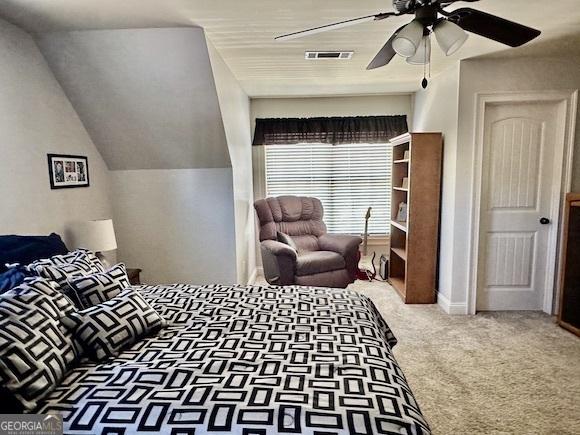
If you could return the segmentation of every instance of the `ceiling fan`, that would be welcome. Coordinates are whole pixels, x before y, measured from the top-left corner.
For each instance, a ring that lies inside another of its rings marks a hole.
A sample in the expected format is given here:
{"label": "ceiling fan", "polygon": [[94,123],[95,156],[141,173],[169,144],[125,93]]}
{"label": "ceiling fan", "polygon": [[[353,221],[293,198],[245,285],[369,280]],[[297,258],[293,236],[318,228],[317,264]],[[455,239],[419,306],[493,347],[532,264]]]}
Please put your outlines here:
{"label": "ceiling fan", "polygon": [[[430,64],[431,50],[431,42],[430,37],[433,32],[443,52],[448,56],[458,51],[468,38],[468,31],[512,47],[518,47],[540,36],[541,31],[471,8],[462,8],[449,12],[445,8],[458,1],[475,2],[480,0],[393,0],[393,6],[396,12],[386,12],[352,19],[278,36],[276,40],[284,41],[372,21],[380,21],[388,18],[412,14],[416,17],[409,23],[399,28],[390,38],[367,67],[367,71],[387,65],[397,53],[407,59],[408,64],[425,65]],[[428,85],[425,77],[422,84],[424,88]]]}

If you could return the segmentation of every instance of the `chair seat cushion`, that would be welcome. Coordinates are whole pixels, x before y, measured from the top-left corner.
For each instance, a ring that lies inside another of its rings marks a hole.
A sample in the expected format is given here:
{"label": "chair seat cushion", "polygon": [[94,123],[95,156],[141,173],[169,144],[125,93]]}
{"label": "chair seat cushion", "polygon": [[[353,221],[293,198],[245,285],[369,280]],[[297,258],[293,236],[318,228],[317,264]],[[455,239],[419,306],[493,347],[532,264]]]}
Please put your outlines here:
{"label": "chair seat cushion", "polygon": [[298,255],[296,265],[297,271],[296,276],[302,276],[337,270],[345,268],[345,260],[341,255],[330,251],[312,251],[310,252],[303,252]]}

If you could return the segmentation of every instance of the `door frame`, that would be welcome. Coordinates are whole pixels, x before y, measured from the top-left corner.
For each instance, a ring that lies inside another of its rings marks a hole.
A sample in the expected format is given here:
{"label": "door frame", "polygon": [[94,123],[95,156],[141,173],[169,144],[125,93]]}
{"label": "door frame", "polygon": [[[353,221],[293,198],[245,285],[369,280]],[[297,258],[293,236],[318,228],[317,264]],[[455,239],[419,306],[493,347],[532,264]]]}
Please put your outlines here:
{"label": "door frame", "polygon": [[472,202],[469,225],[470,238],[468,252],[468,285],[467,310],[470,315],[476,315],[477,292],[479,271],[481,208],[483,181],[483,170],[485,126],[485,115],[487,106],[501,104],[547,102],[560,103],[565,108],[565,116],[560,116],[557,134],[562,143],[563,154],[560,161],[564,164],[562,172],[562,180],[560,186],[554,186],[553,193],[551,218],[554,223],[551,227],[548,241],[549,253],[549,258],[553,257],[555,261],[549,261],[546,282],[550,281],[554,283],[554,292],[544,292],[543,311],[552,315],[555,309],[554,302],[559,285],[559,277],[557,273],[558,258],[560,254],[558,247],[562,232],[561,217],[564,192],[571,191],[578,97],[578,89],[570,91],[541,91],[517,92],[476,93],[475,106],[474,155],[472,171],[473,175],[471,190],[472,194]]}

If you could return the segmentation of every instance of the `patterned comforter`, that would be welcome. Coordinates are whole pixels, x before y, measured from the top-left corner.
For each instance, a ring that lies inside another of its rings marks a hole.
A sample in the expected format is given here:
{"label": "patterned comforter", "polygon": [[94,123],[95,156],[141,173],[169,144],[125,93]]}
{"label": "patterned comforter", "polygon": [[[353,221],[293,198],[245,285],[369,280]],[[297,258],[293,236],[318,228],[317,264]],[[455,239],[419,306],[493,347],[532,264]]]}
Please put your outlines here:
{"label": "patterned comforter", "polygon": [[352,291],[323,288],[293,287],[189,286],[136,286],[152,306],[168,320],[169,326],[154,336],[142,340],[116,358],[100,364],[85,362],[73,370],[36,412],[57,412],[63,415],[66,434],[122,434],[145,433],[181,434],[228,433],[245,435],[302,433],[310,435],[335,434],[429,434],[429,428],[391,351],[397,341],[369,298]]}

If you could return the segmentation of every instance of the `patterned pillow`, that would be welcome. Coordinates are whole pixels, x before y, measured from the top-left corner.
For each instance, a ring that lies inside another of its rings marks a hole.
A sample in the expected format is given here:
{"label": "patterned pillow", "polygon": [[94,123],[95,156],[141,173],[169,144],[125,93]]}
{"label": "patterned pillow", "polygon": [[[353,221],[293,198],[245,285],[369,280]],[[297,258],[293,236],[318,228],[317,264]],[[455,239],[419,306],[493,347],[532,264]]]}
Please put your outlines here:
{"label": "patterned pillow", "polygon": [[104,272],[105,268],[95,254],[87,250],[79,249],[68,254],[55,256],[50,258],[36,261],[26,266],[27,270],[32,273],[43,278],[53,281],[58,284],[60,290],[74,301],[78,308],[84,308],[73,290],[69,287],[67,282],[69,278],[74,278]]}
{"label": "patterned pillow", "polygon": [[81,311],[70,313],[62,322],[74,332],[75,336],[82,344],[85,351],[94,359],[99,361],[118,355],[121,350],[135,343],[143,336],[153,333],[166,326],[166,322],[143,298],[139,293],[131,288],[122,291],[119,295],[108,301]]}
{"label": "patterned pillow", "polygon": [[70,264],[79,264],[84,265],[94,271],[93,273],[104,272],[105,269],[102,263],[94,253],[86,249],[81,248],[62,255],[58,255],[45,259],[38,260],[28,265],[27,267],[32,270],[36,270],[37,267],[42,266],[60,266]]}
{"label": "patterned pillow", "polygon": [[70,300],[58,291],[46,280],[36,278],[25,282],[0,296],[0,379],[4,388],[12,393],[25,409],[30,410],[35,408],[38,401],[43,398],[62,381],[68,370],[79,359],[79,353],[73,341],[72,335],[61,323],[62,318],[73,313],[76,309]]}
{"label": "patterned pillow", "polygon": [[78,296],[83,307],[87,308],[107,301],[118,295],[122,290],[131,287],[126,271],[126,266],[122,263],[115,266],[108,271],[76,278],[71,278],[67,280],[68,284]]}

